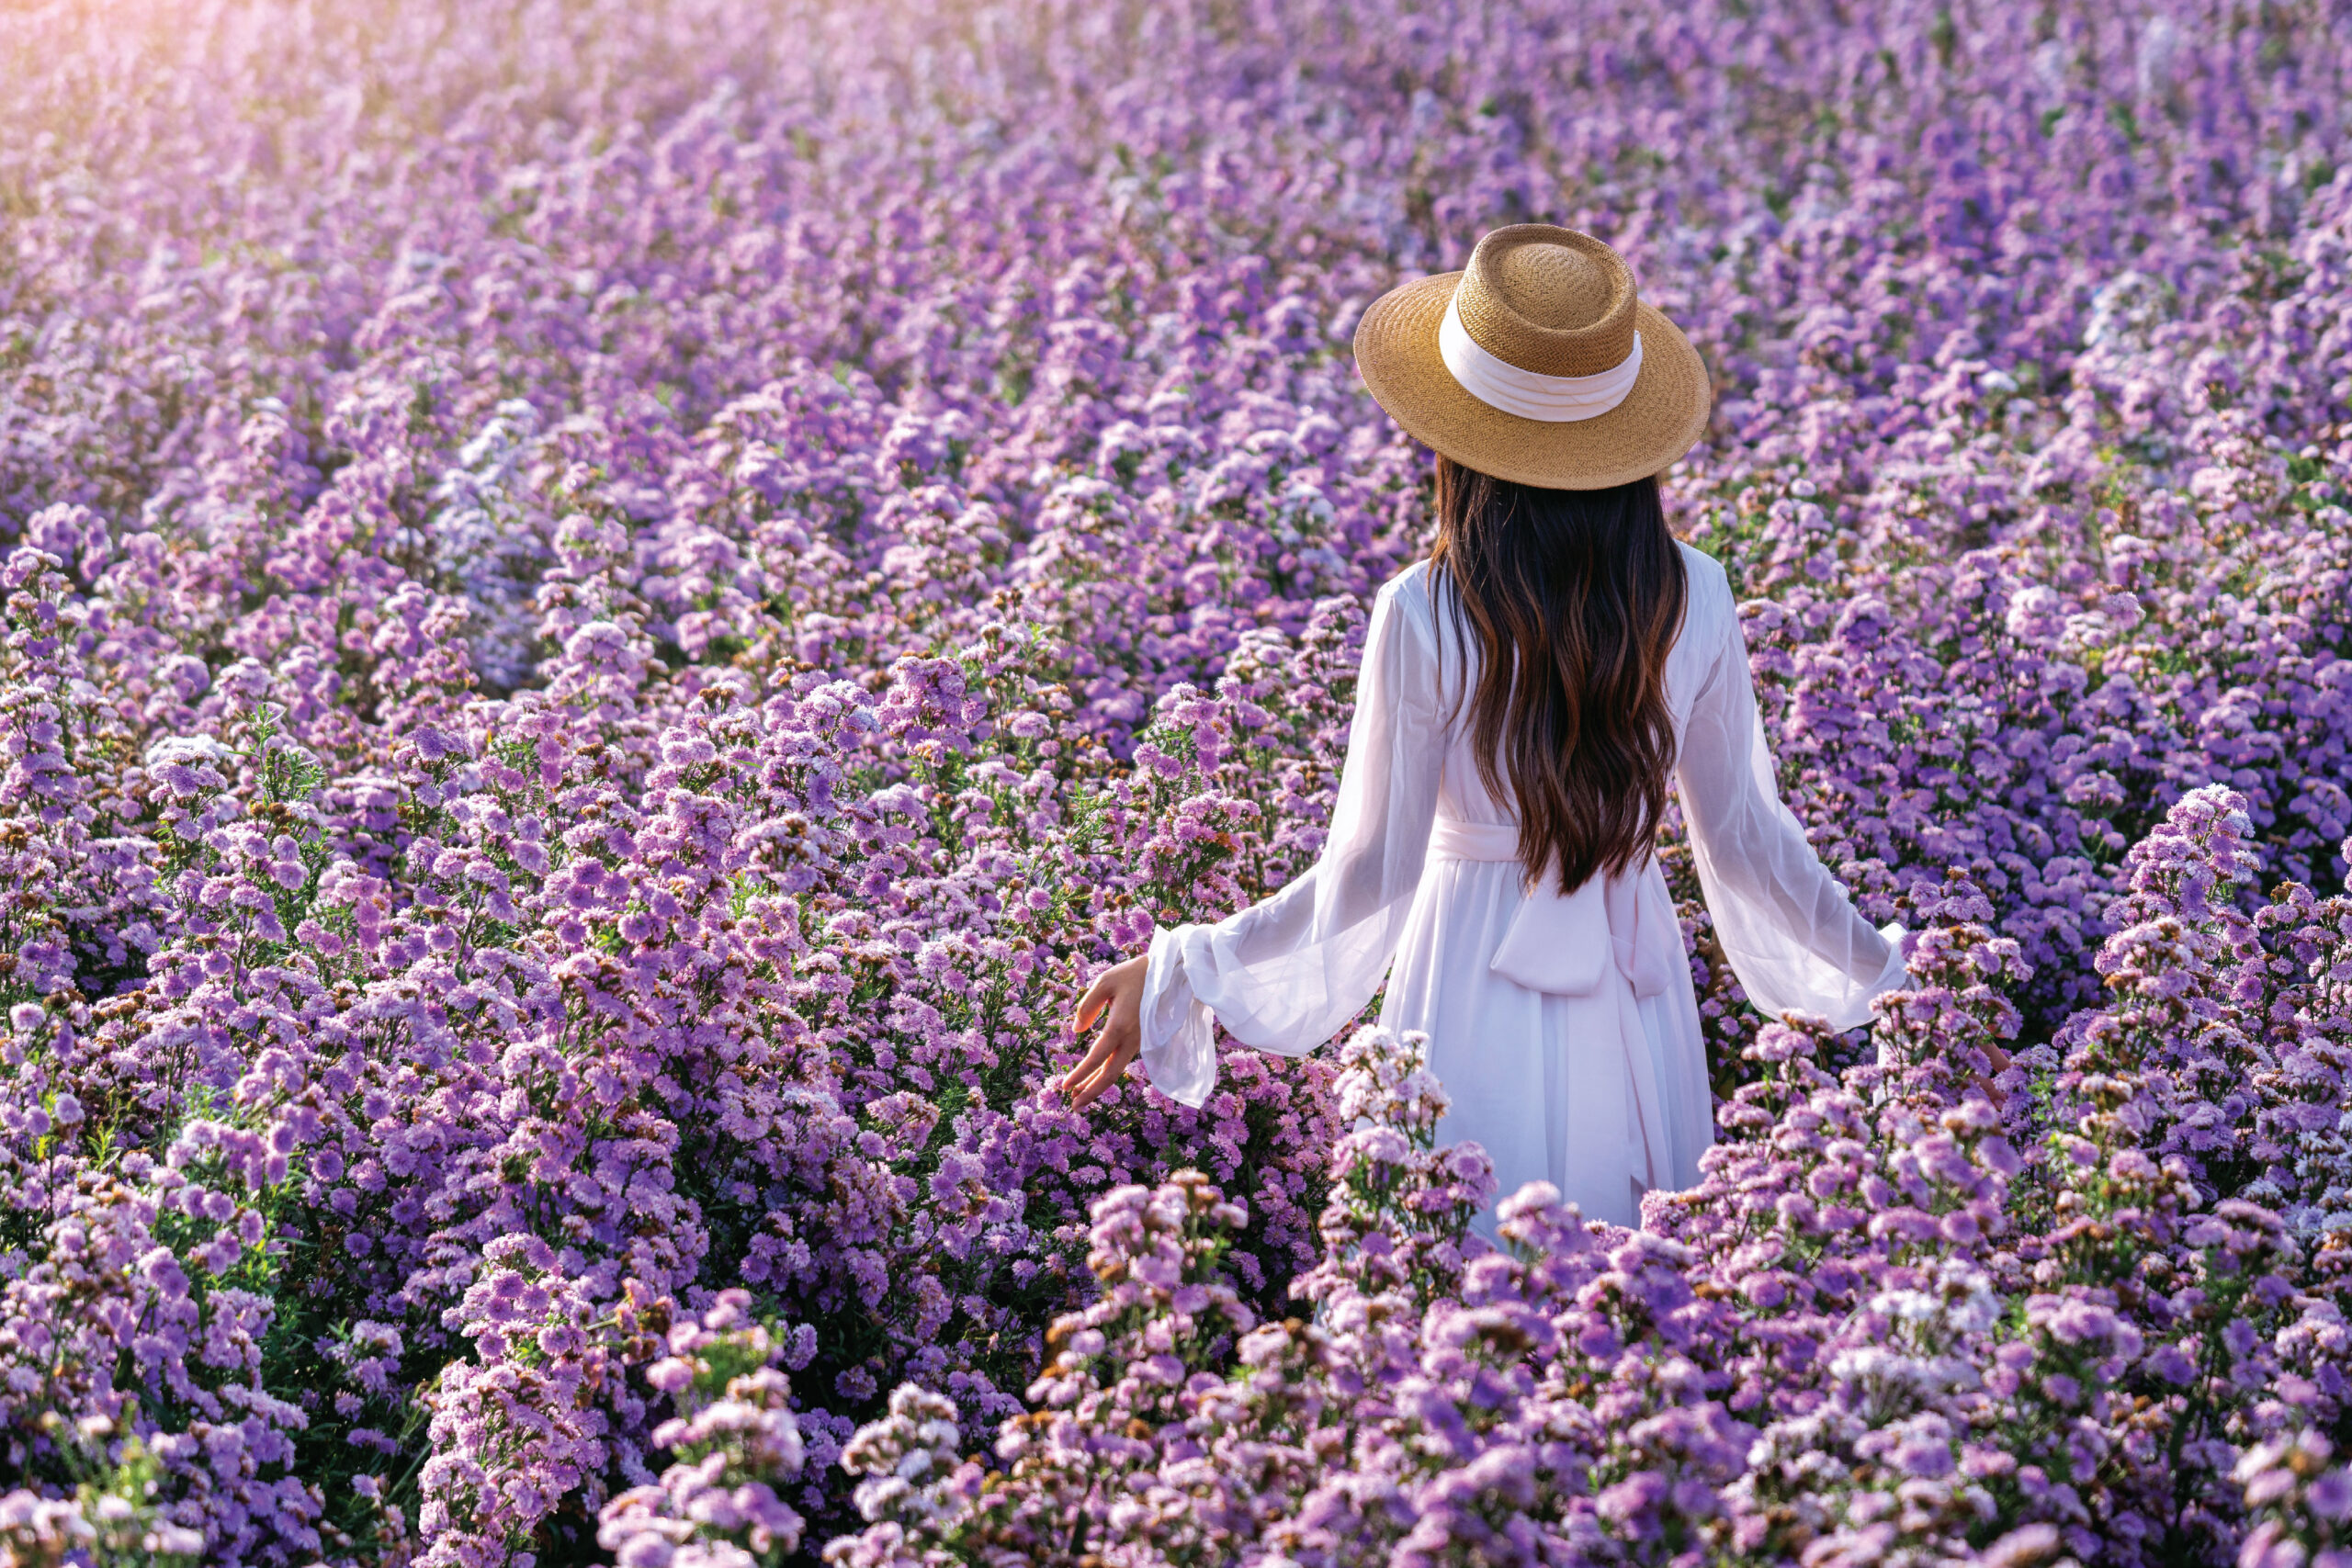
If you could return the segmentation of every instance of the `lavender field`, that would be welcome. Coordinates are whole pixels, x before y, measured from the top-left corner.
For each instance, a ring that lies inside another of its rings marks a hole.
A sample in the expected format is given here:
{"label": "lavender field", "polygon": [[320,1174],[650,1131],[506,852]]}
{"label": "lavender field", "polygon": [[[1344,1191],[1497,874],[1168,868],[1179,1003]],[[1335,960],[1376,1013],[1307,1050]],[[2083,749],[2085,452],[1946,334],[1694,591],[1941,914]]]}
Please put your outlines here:
{"label": "lavender field", "polygon": [[[770,1565],[2136,1564],[2352,1566],[2352,7],[2326,0],[29,0],[0,20],[0,1563]],[[1666,482],[1674,525],[1730,570],[1786,796],[1869,919],[1911,929],[1910,984],[1854,1035],[1755,1013],[1716,949],[1677,825],[1664,834],[1723,1100],[1702,1187],[1649,1200],[1643,1231],[1589,1227],[1544,1189],[1507,1196],[1502,1251],[1465,1232],[1492,1181],[1476,1146],[1440,1148],[1419,1042],[1367,1032],[1299,1062],[1230,1048],[1199,1111],[1130,1081],[1084,1113],[1059,1097],[1077,991],[1163,921],[1229,912],[1310,863],[1335,791],[1369,594],[1426,543],[1428,462],[1369,400],[1348,346],[1363,306],[1403,276],[1459,265],[1487,227],[1534,219],[1607,237],[1709,360],[1715,423]]]}

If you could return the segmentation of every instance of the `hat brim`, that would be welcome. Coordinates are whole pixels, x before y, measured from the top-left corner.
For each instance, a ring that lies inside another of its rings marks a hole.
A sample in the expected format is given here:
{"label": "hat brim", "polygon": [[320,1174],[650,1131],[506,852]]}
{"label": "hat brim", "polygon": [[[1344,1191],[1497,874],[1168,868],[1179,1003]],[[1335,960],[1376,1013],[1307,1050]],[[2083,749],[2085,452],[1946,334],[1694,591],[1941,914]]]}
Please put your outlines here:
{"label": "hat brim", "polygon": [[1408,433],[1437,452],[1476,470],[1515,482],[1550,489],[1604,489],[1660,472],[1687,452],[1705,431],[1713,398],[1705,366],[1686,335],[1658,310],[1636,302],[1636,326],[1642,336],[1643,362],[1634,388],[1618,406],[1591,419],[1560,423],[1530,420],[1495,408],[1474,396],[1454,378],[1439,352],[1440,327],[1462,273],[1458,271],[1415,279],[1381,297],[1363,313],[1353,340],[1359,371],[1375,400]]}

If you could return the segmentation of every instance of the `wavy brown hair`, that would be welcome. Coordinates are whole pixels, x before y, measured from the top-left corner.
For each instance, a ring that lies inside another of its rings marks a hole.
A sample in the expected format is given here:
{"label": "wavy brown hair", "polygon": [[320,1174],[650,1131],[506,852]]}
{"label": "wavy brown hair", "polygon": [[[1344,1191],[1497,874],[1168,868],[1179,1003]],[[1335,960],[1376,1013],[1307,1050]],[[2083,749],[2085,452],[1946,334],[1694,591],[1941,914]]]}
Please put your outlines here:
{"label": "wavy brown hair", "polygon": [[1565,894],[1598,872],[1622,873],[1649,854],[1663,809],[1676,747],[1665,690],[1666,661],[1680,628],[1687,598],[1685,565],[1667,525],[1655,477],[1597,491],[1554,491],[1496,479],[1440,456],[1436,474],[1437,536],[1431,552],[1433,578],[1452,589],[1453,639],[1474,644],[1479,656],[1476,684],[1460,695],[1470,715],[1472,750],[1488,793],[1519,813],[1520,860],[1532,878],[1555,870]]}

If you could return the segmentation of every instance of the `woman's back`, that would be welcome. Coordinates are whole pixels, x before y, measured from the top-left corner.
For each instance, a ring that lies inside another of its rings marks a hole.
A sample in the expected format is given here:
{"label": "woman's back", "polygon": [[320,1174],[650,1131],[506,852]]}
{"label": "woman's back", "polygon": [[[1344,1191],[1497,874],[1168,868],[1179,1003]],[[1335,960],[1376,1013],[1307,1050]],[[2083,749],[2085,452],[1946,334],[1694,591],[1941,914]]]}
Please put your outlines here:
{"label": "woman's back", "polygon": [[[1383,1024],[1430,1035],[1430,1063],[1453,1101],[1441,1135],[1482,1144],[1507,1194],[1527,1179],[1549,1179],[1596,1217],[1634,1224],[1641,1191],[1690,1183],[1713,1131],[1702,1034],[1674,903],[1647,846],[1632,863],[1569,886],[1527,874],[1515,802],[1498,799],[1486,780],[1462,699],[1481,671],[1450,625],[1449,590],[1423,561],[1383,586],[1367,627],[1349,750],[1329,835],[1316,866],[1272,897],[1219,922],[1161,929],[1154,937],[1140,1009],[1143,1061],[1158,1088],[1186,1103],[1201,1104],[1215,1086],[1215,1026],[1256,1049],[1296,1055],[1328,1040],[1379,994]],[[1770,1010],[1797,1008],[1850,1028],[1901,972],[1890,938],[1861,920],[1776,796],[1731,592],[1718,563],[1679,545],[1688,581],[1685,611],[1664,665],[1675,786],[1715,929],[1750,995]]]}

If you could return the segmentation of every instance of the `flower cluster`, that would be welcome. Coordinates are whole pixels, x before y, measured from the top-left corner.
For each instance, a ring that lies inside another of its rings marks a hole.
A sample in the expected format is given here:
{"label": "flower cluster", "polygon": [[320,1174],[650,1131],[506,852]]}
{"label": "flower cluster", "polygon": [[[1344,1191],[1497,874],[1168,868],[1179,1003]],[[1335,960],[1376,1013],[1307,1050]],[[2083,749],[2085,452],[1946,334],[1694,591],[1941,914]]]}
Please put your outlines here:
{"label": "flower cluster", "polygon": [[670,1354],[645,1370],[647,1383],[670,1395],[682,1413],[654,1430],[651,1444],[681,1455],[656,1483],[623,1494],[604,1508],[598,1540],[623,1568],[752,1568],[784,1562],[800,1543],[804,1521],[779,1496],[776,1486],[798,1475],[805,1450],[790,1406],[790,1382],[775,1365],[786,1349],[764,1327],[744,1323],[750,1292],[731,1289],[696,1323],[682,1324],[669,1337]]}
{"label": "flower cluster", "polygon": [[[186,1552],[222,1565],[523,1562],[1092,1549],[1040,1534],[1070,1520],[1137,1557],[2008,1555],[2332,1551],[2352,1175],[2346,840],[2352,811],[2352,42],[2312,9],[2157,0],[1969,8],[1900,0],[1860,20],[1796,0],[1485,1],[1444,17],[1394,0],[942,6],[106,0],[0,13],[0,1549],[40,1560]],[[1914,982],[1864,1037],[1754,1016],[1713,939],[1678,824],[1663,829],[1721,1095],[1722,1149],[1636,1235],[1592,1233],[1543,1194],[1505,1195],[1507,1253],[1464,1239],[1491,1178],[1479,1154],[1427,1142],[1437,1087],[1385,1043],[1283,1062],[1232,1048],[1198,1111],[1129,1081],[1081,1116],[1056,1094],[1079,988],[1163,920],[1216,916],[1285,883],[1318,852],[1344,751],[1367,599],[1427,538],[1426,460],[1370,402],[1346,347],[1368,301],[1521,218],[1602,233],[1710,359],[1718,417],[1666,483],[1675,525],[1733,573],[1784,795],[1868,915],[1915,930]]]}

